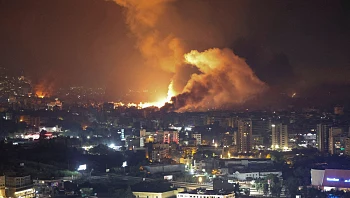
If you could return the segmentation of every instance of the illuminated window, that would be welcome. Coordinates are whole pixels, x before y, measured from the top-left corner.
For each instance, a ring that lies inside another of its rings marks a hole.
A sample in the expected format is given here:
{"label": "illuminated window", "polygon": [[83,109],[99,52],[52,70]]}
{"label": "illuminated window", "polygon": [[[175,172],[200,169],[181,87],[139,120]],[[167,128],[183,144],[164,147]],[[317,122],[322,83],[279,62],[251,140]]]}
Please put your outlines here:
{"label": "illuminated window", "polygon": [[340,180],[337,178],[327,178],[327,181],[334,181],[338,182]]}

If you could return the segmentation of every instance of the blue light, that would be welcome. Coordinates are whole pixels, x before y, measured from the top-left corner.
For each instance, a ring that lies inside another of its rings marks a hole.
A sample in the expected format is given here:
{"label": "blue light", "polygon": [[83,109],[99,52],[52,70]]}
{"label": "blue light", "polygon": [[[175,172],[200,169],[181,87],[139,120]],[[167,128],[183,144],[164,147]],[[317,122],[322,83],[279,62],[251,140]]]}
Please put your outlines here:
{"label": "blue light", "polygon": [[350,179],[346,180],[343,181],[345,182],[350,182]]}
{"label": "blue light", "polygon": [[[327,178],[327,181],[334,181],[338,182],[340,180],[336,178]],[[350,181],[349,180],[349,182],[350,182]]]}

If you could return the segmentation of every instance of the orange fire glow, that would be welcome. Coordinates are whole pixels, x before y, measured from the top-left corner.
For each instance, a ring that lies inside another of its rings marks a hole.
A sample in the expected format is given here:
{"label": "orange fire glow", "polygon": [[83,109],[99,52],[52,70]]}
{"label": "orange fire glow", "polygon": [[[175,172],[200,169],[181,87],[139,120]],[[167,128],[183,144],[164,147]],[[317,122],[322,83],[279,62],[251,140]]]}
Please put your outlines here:
{"label": "orange fire glow", "polygon": [[46,79],[40,81],[36,84],[34,88],[35,96],[39,98],[50,97],[52,95],[53,89],[53,83],[50,81]]}
{"label": "orange fire glow", "polygon": [[[177,35],[167,32],[162,25],[162,19],[167,18],[168,4],[174,0],[113,0],[118,4],[127,9],[126,16],[126,21],[131,32],[136,38],[136,45],[145,60],[145,65],[156,67],[172,75],[172,80],[168,88],[167,97],[162,98],[154,102],[128,103],[130,104],[117,103],[116,106],[122,106],[144,108],[153,106],[161,108],[167,103],[172,103],[172,97],[176,96],[174,107],[177,111],[184,111],[187,109],[195,109],[206,110],[215,108],[241,104],[267,89],[267,85],[258,78],[243,58],[238,57],[233,51],[227,48],[222,49],[216,48],[212,48],[202,51],[192,50],[187,53],[189,46]],[[187,83],[182,83],[179,79],[182,75],[184,68],[188,64],[197,69],[201,73],[193,73],[187,81]]]}
{"label": "orange fire glow", "polygon": [[44,98],[45,96],[45,94],[41,91],[36,91],[35,94],[38,98]]}
{"label": "orange fire glow", "polygon": [[[49,97],[51,95],[46,91],[45,91],[42,89],[36,89],[35,91],[35,95],[39,98]],[[37,86],[36,88],[38,88]]]}
{"label": "orange fire glow", "polygon": [[172,103],[171,98],[176,95],[175,91],[173,89],[173,82],[172,80],[168,87],[168,90],[167,97],[160,99],[157,101],[153,102],[149,102],[131,103],[125,104],[121,102],[115,103],[114,103],[116,107],[124,106],[129,107],[135,107],[139,109],[141,109],[149,107],[156,107],[160,108],[164,106],[167,103]]}

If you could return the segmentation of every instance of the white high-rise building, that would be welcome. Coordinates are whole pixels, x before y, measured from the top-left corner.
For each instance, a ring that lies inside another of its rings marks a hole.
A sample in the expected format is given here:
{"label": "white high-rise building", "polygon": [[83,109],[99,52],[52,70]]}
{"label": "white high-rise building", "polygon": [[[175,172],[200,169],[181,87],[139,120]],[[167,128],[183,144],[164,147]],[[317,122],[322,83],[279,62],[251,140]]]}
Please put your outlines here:
{"label": "white high-rise building", "polygon": [[278,124],[273,124],[271,125],[272,137],[272,143],[271,148],[274,150],[279,150],[277,149],[285,150],[289,150],[288,143],[288,129],[287,125],[280,123]]}
{"label": "white high-rise building", "polygon": [[202,143],[201,134],[199,133],[194,133],[191,135],[193,136],[191,137],[196,139],[196,145],[201,145]]}

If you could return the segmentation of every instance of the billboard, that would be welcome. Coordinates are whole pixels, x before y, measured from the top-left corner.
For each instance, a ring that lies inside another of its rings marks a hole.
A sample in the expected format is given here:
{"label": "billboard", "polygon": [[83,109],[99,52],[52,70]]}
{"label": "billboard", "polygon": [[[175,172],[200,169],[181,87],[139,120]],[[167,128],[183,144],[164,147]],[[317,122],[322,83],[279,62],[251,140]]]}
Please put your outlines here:
{"label": "billboard", "polygon": [[78,169],[76,170],[81,171],[86,170],[87,167],[86,164],[82,164],[84,165],[79,165]]}

